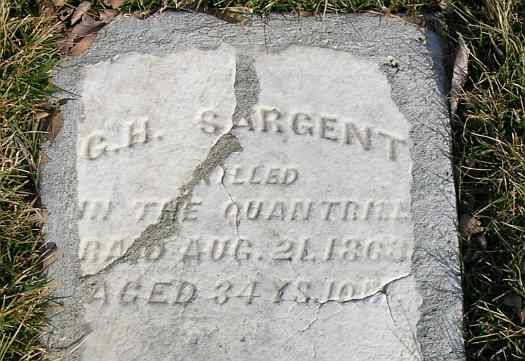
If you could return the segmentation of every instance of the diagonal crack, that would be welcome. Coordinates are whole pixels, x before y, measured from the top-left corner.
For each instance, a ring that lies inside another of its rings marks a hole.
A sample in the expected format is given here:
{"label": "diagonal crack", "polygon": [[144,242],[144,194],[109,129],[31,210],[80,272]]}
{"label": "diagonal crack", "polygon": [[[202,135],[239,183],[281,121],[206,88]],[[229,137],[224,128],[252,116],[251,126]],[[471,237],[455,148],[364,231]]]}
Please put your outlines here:
{"label": "diagonal crack", "polygon": [[160,220],[156,223],[148,226],[126,251],[123,255],[115,259],[96,273],[82,276],[81,279],[89,279],[100,275],[109,273],[116,265],[128,262],[136,263],[140,255],[140,251],[144,249],[149,249],[160,244],[165,239],[178,233],[180,226],[178,222],[179,214],[185,205],[191,201],[194,189],[201,181],[207,181],[215,168],[223,165],[225,161],[232,153],[242,151],[242,148],[236,136],[231,131],[222,135],[211,148],[205,160],[200,163],[193,171],[191,179],[179,189],[179,194],[173,201],[168,203],[161,212]]}
{"label": "diagonal crack", "polygon": [[[161,244],[163,240],[178,233],[180,227],[178,223],[179,215],[184,206],[191,200],[195,186],[202,181],[208,181],[213,170],[220,166],[224,168],[224,164],[227,158],[233,153],[243,151],[239,140],[233,133],[234,128],[244,119],[250,120],[253,114],[253,107],[257,104],[260,86],[255,67],[255,58],[238,53],[236,60],[236,69],[234,87],[236,106],[232,115],[232,128],[218,139],[210,150],[206,158],[194,169],[191,179],[179,189],[179,194],[173,201],[166,204],[162,211],[158,222],[147,227],[125,252],[120,256],[94,274],[84,275],[79,278],[88,279],[109,273],[117,265],[125,262],[136,263],[140,255],[140,251],[144,249],[148,250]],[[239,220],[236,218],[236,233],[239,238]],[[232,200],[231,195],[224,186],[224,174],[221,183]]]}

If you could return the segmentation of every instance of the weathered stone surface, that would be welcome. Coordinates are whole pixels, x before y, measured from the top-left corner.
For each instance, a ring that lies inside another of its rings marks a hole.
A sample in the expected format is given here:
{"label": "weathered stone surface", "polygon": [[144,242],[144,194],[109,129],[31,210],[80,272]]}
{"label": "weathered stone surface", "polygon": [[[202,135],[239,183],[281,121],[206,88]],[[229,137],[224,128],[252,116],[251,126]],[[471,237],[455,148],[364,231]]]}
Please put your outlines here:
{"label": "weathered stone surface", "polygon": [[[248,26],[232,25],[202,14],[168,14],[143,21],[122,17],[103,30],[87,55],[66,61],[57,70],[56,81],[65,91],[64,130],[47,149],[50,161],[43,169],[42,196],[49,211],[48,240],[57,244],[61,255],[50,271],[61,306],[51,309],[50,345],[54,356],[69,360],[269,360],[462,360],[461,299],[456,253],[454,194],[447,142],[448,125],[442,88],[438,48],[431,33],[425,34],[401,20],[364,15],[304,19],[275,17],[268,24],[256,19]],[[425,48],[424,38],[434,47]]]}

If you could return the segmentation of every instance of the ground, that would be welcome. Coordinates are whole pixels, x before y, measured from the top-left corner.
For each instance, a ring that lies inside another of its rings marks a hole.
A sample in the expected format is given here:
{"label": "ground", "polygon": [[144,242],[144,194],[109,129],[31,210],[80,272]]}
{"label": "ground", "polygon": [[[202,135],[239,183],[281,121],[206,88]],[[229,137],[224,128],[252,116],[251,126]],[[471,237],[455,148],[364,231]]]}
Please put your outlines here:
{"label": "ground", "polygon": [[[321,16],[326,12],[374,11],[385,16],[406,15],[409,20],[423,25],[423,13],[431,11],[437,14],[445,37],[450,44],[451,63],[456,62],[450,97],[451,101],[454,151],[452,156],[458,193],[458,212],[465,310],[464,329],[468,360],[525,360],[525,247],[525,1],[519,0],[280,0],[224,0],[194,1],[154,0],[95,0],[87,12],[94,21],[101,19],[106,21],[118,11],[144,17],[167,8],[204,11],[229,21],[242,22],[249,13],[265,14],[271,11],[292,11],[304,16]],[[59,132],[60,118],[51,94],[50,71],[63,52],[78,53],[88,47],[94,36],[89,33],[105,23],[98,23],[82,33],[71,25],[72,13],[81,1],[63,0],[5,0],[0,5],[0,316],[0,361],[45,360],[47,354],[38,335],[45,324],[44,306],[49,302],[47,290],[48,282],[42,273],[52,260],[53,248],[42,246],[42,228],[47,214],[40,207],[38,191],[38,165],[45,161],[39,145]],[[71,32],[76,36],[74,43],[62,40],[71,38]],[[462,76],[468,67],[467,77]]]}

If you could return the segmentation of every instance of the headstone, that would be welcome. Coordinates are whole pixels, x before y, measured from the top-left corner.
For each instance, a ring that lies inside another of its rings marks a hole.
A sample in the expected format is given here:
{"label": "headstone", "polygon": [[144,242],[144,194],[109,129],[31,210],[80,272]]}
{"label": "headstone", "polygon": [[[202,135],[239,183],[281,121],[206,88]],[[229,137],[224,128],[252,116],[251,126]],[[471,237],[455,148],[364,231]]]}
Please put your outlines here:
{"label": "headstone", "polygon": [[88,361],[351,360],[462,360],[461,303],[455,224],[455,200],[448,141],[448,125],[439,45],[433,32],[424,32],[402,19],[370,15],[326,16],[321,19],[277,15],[265,20],[255,19],[247,26],[233,25],[207,15],[171,13],[145,20],[121,17],[101,31],[88,54],[64,61],[56,70],[56,84],[62,88],[64,129],[47,149],[48,162],[43,169],[42,196],[48,211],[47,240],[58,245],[57,261],[49,268],[56,303],[50,307],[49,347],[55,359]]}

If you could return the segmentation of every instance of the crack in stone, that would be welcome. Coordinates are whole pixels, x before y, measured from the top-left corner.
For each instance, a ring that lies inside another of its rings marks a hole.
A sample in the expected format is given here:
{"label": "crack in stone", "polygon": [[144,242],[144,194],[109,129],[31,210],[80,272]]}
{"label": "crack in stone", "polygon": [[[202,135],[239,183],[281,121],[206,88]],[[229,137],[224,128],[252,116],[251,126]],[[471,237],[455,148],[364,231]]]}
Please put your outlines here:
{"label": "crack in stone", "polygon": [[[226,170],[223,166],[222,168],[223,170],[223,174],[221,178],[220,183],[222,187],[225,191],[226,192],[231,203],[235,203],[235,202],[232,195],[224,183],[224,179],[226,174]],[[240,218],[238,210],[236,213],[235,211],[234,229],[237,240],[241,239],[240,238],[239,230],[240,224]]]}
{"label": "crack in stone", "polygon": [[74,340],[68,344],[64,346],[54,346],[53,349],[55,351],[69,351],[67,352],[72,353],[75,351],[86,341],[88,337],[88,336],[94,331],[90,329],[87,331],[79,337]]}
{"label": "crack in stone", "polygon": [[236,136],[229,132],[222,135],[211,148],[205,160],[198,165],[194,170],[191,179],[179,189],[179,194],[174,201],[168,203],[161,212],[160,220],[156,223],[148,226],[126,251],[123,255],[115,259],[96,273],[82,276],[81,279],[89,279],[102,274],[106,274],[112,270],[116,265],[127,262],[132,264],[136,263],[140,255],[141,250],[147,251],[158,245],[164,240],[169,237],[177,234],[179,230],[178,217],[185,204],[191,201],[194,189],[201,181],[208,181],[211,174],[214,169],[222,165],[227,158],[233,153],[242,151],[242,148]]}
{"label": "crack in stone", "polygon": [[[175,235],[179,232],[178,216],[185,204],[191,201],[195,186],[202,181],[209,183],[209,178],[213,170],[219,167],[223,168],[223,176],[220,182],[233,202],[233,199],[223,183],[225,171],[224,162],[232,153],[239,152],[243,150],[239,140],[233,133],[234,128],[244,119],[251,119],[254,112],[253,108],[257,102],[260,86],[255,69],[255,59],[239,53],[236,58],[236,63],[234,88],[236,104],[232,117],[232,126],[229,131],[218,138],[211,148],[206,158],[194,170],[191,179],[179,189],[179,194],[173,201],[166,204],[157,223],[150,225],[135,239],[122,256],[118,257],[95,273],[79,277],[84,280],[93,278],[110,272],[116,265],[127,262],[132,264],[136,263],[142,250],[146,252],[150,251],[168,237]],[[239,220],[236,219],[236,234],[239,239]]]}
{"label": "crack in stone", "polygon": [[305,326],[300,330],[300,332],[304,332],[311,328],[315,322],[317,322],[320,311],[323,304],[318,304],[316,309],[314,312],[314,318]]}
{"label": "crack in stone", "polygon": [[394,284],[398,282],[411,276],[411,273],[394,278],[386,283],[381,287],[374,292],[370,294],[360,297],[355,298],[351,298],[347,300],[342,301],[338,300],[327,300],[325,301],[313,300],[317,303],[322,306],[329,303],[337,303],[339,304],[354,303],[366,301],[375,296],[379,294],[383,294],[387,296],[388,294],[388,289]]}
{"label": "crack in stone", "polygon": [[327,304],[331,303],[340,304],[355,303],[365,301],[379,294],[383,294],[386,298],[390,317],[393,319],[392,312],[389,304],[388,303],[388,289],[394,284],[398,282],[411,276],[410,272],[409,274],[404,275],[400,276],[386,283],[379,289],[373,293],[359,298],[355,298],[343,301],[335,300],[328,300],[321,302],[314,300],[317,304],[316,308],[313,314],[313,318],[301,329],[300,329],[294,334],[289,337],[287,341],[300,333],[303,333],[307,331],[312,329],[314,325],[319,321],[325,321],[340,313],[340,311],[324,319],[319,320],[319,315],[321,308]]}

